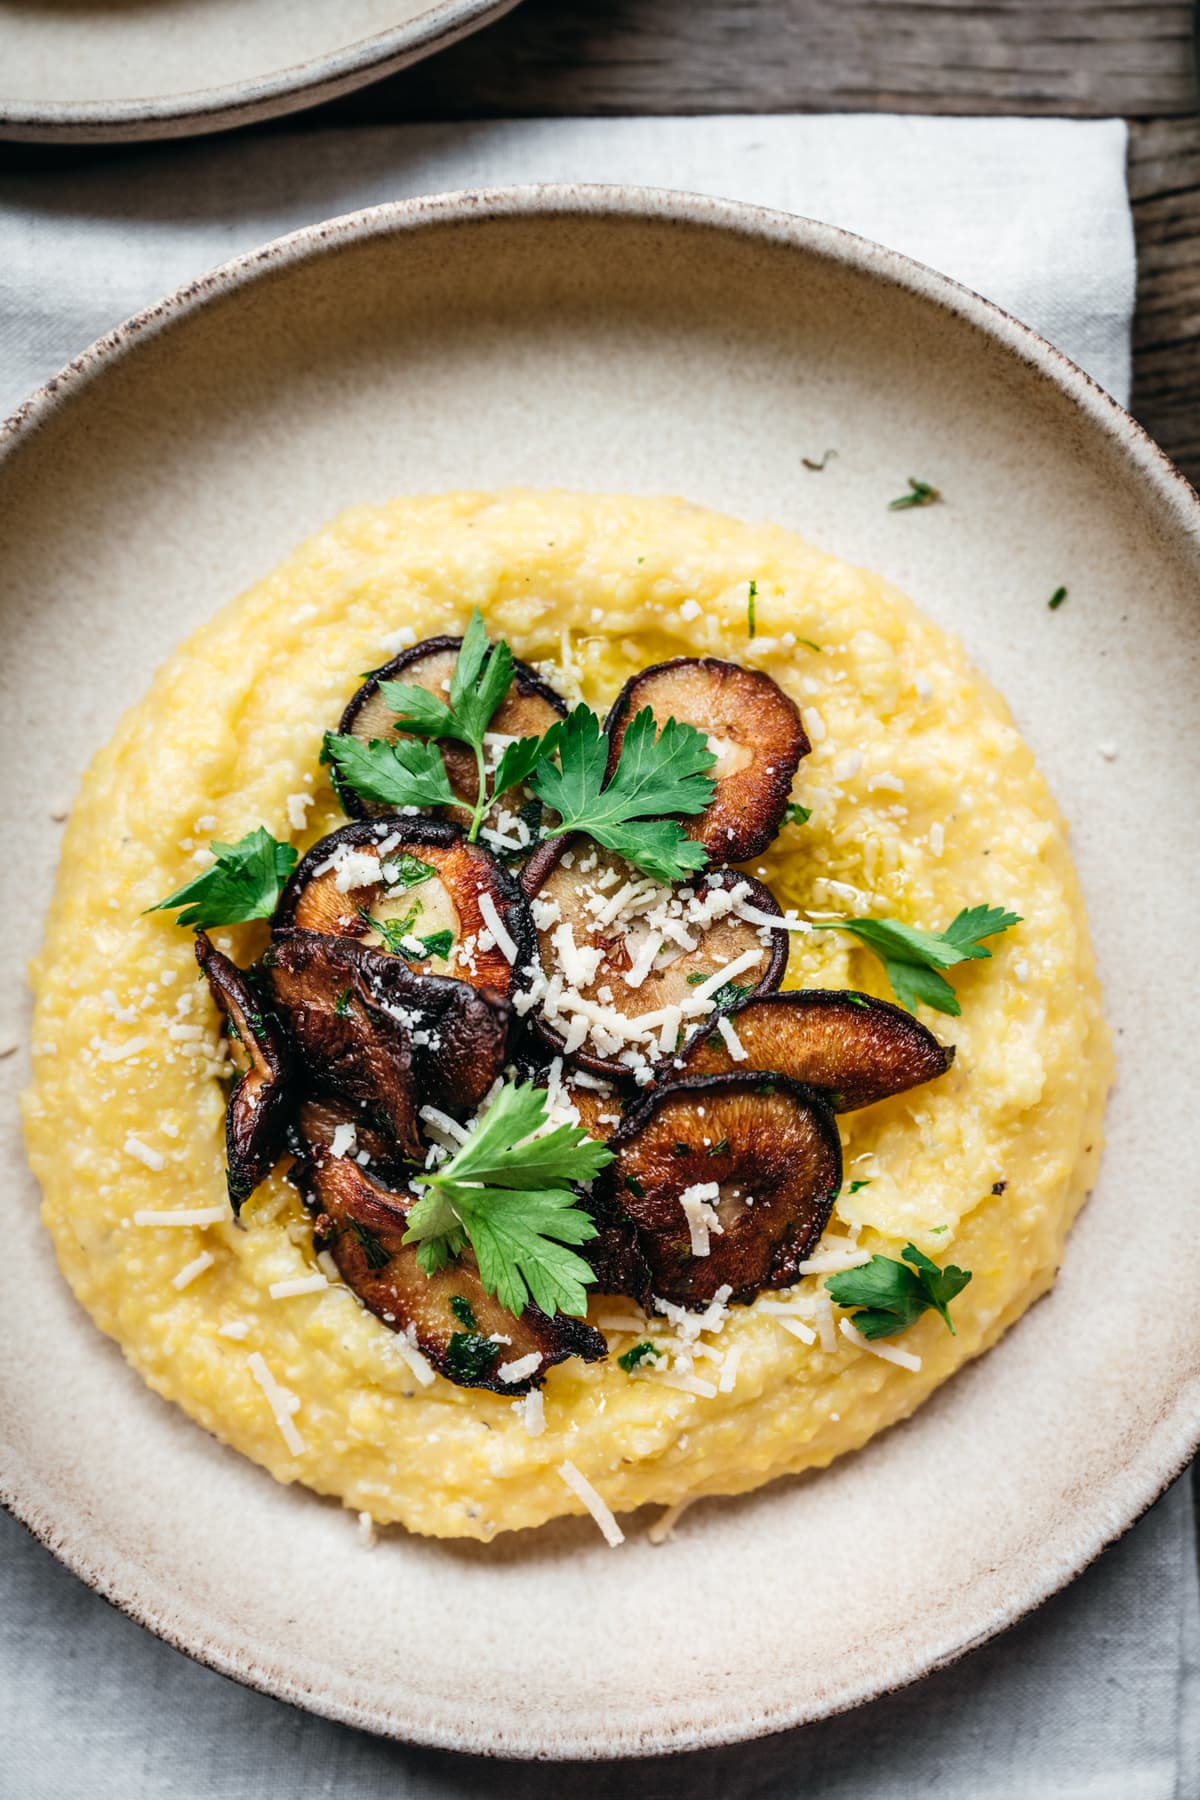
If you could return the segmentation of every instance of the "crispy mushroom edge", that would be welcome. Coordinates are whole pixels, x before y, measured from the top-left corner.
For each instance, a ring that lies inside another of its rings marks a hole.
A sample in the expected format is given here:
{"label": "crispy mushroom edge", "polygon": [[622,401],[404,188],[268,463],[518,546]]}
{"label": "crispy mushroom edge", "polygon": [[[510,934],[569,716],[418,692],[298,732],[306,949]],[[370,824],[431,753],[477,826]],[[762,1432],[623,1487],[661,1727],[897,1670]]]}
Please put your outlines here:
{"label": "crispy mushroom edge", "polygon": [[[762,1291],[792,1285],[824,1232],[842,1182],[841,1142],[834,1114],[818,1091],[770,1072],[755,1070],[690,1078],[652,1090],[628,1115],[609,1143],[615,1159],[601,1177],[601,1193],[632,1220],[652,1274],[654,1295],[693,1310],[703,1310],[720,1288],[729,1286],[733,1304],[749,1304]],[[723,1194],[717,1210],[724,1231],[711,1237],[709,1255],[695,1256],[679,1196],[691,1187],[713,1184],[754,1189],[753,1204],[729,1207]],[[724,1134],[707,1147],[702,1141],[723,1123],[741,1126],[737,1143]],[[796,1158],[792,1184],[788,1184],[788,1157]]]}
{"label": "crispy mushroom edge", "polygon": [[[651,705],[657,719],[665,714],[704,732],[724,737],[730,729],[739,734],[731,740],[751,753],[751,765],[726,775],[710,771],[717,790],[702,814],[680,821],[705,844],[712,865],[744,862],[766,851],[782,825],[796,769],[812,748],[795,702],[768,673],[717,657],[677,657],[645,668],[628,679],[611,708],[604,724],[610,741],[608,776],[615,770],[627,726],[643,707]],[[692,702],[664,708],[653,694],[700,677],[716,687],[712,712],[703,712]],[[728,711],[720,702],[723,688],[736,689],[737,705]]]}
{"label": "crispy mushroom edge", "polygon": [[955,1045],[945,1045],[907,1011],[886,1001],[851,990],[796,989],[754,995],[722,1011],[746,1056],[738,1060],[713,1020],[703,1021],[688,1037],[678,1057],[670,1060],[662,1079],[732,1072],[743,1066],[769,1069],[820,1091],[836,1112],[850,1112],[904,1092],[945,1075],[955,1059]]}
{"label": "crispy mushroom edge", "polygon": [[226,1108],[227,1187],[234,1215],[269,1173],[282,1154],[294,1100],[294,1073],[286,1035],[267,1002],[255,991],[248,976],[213,945],[206,932],[198,930],[195,941],[195,956],[217,1005],[225,1017],[230,1036],[240,1043],[248,1064],[235,1081]]}

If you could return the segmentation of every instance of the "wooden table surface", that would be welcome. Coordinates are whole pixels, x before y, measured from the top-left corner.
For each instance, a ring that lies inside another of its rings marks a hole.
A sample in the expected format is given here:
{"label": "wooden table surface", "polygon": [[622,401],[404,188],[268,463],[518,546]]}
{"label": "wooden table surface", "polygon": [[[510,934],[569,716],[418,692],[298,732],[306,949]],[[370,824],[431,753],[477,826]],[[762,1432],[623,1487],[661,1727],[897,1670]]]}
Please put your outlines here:
{"label": "wooden table surface", "polygon": [[[817,111],[883,111],[1128,118],[1131,130],[1129,176],[1138,245],[1139,281],[1134,333],[1133,412],[1200,486],[1200,124],[1195,39],[1197,9],[1190,0],[775,0],[525,0],[505,19],[436,57],[338,102],[258,130],[326,127],[343,123],[524,115]],[[28,167],[123,152],[8,148],[0,156],[0,167]]]}

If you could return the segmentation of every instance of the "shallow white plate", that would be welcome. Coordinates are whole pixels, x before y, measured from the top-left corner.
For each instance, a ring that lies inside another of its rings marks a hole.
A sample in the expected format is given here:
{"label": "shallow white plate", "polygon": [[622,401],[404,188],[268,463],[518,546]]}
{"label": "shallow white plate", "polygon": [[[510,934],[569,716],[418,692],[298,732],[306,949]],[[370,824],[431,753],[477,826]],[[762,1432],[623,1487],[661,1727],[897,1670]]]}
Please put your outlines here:
{"label": "shallow white plate", "polygon": [[91,143],[179,137],[227,128],[294,111],[354,90],[454,42],[511,9],[517,0],[0,0],[0,138]]}
{"label": "shallow white plate", "polygon": [[[1009,697],[1071,819],[1121,1059],[1102,1180],[1073,1237],[1060,1285],[994,1352],[952,1382],[910,1422],[827,1472],[695,1509],[670,1547],[652,1549],[635,1518],[619,1554],[581,1520],[487,1547],[390,1536],[367,1558],[346,1514],[300,1490],[283,1490],[149,1393],[81,1314],[57,1274],[12,1119],[19,1058],[7,1060],[0,1300],[14,1354],[0,1368],[4,1482],[11,1506],[71,1567],[159,1634],[228,1673],[332,1716],[430,1744],[515,1755],[604,1756],[727,1742],[823,1715],[920,1675],[1000,1630],[1069,1579],[1150,1503],[1195,1447],[1200,1417],[1200,1250],[1194,1193],[1200,1135],[1190,1044],[1196,977],[1200,501],[1130,419],[1050,348],[980,300],[900,257],[827,227],[733,205],[629,190],[528,190],[417,201],[318,226],[207,278],[107,338],[35,398],[13,424],[0,465],[0,606],[3,618],[3,990],[13,1006],[51,884],[57,837],[50,813],[172,644],[344,504],[414,490],[521,482],[679,494],[747,516],[769,515],[895,579],[966,643]],[[942,486],[945,504],[919,512],[885,510],[910,473]],[[819,476],[801,465],[831,445],[839,454]],[[1057,613],[1045,601],[1060,582],[1071,598]]]}

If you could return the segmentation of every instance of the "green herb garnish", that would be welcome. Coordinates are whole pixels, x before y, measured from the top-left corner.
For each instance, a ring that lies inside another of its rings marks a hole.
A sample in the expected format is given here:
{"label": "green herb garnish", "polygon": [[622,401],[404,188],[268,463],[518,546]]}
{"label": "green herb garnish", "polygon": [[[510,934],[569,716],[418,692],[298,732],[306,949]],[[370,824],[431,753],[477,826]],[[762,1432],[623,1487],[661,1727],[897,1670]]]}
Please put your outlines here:
{"label": "green herb garnish", "polygon": [[851,1181],[848,1186],[848,1192],[852,1195],[871,1184],[872,1178],[858,1178]]}
{"label": "green herb garnish", "polygon": [[591,1181],[613,1158],[613,1153],[574,1125],[561,1125],[536,1137],[531,1135],[546,1124],[546,1092],[530,1084],[507,1084],[452,1157],[440,1165],[411,1179],[423,1194],[409,1214],[404,1243],[418,1243],[417,1261],[428,1276],[438,1272],[470,1244],[484,1289],[518,1317],[530,1298],[550,1317],[557,1311],[582,1316],[586,1309],[586,1287],[596,1279],[589,1265],[568,1246],[586,1243],[597,1235],[597,1226],[579,1204],[571,1184]]}
{"label": "green herb garnish", "polygon": [[214,841],[210,847],[217,861],[166,899],[144,910],[149,912],[182,908],[175,923],[203,930],[272,916],[281,892],[298,860],[295,848],[274,838],[262,825],[232,845]]}
{"label": "green herb garnish", "polygon": [[445,1354],[447,1372],[450,1378],[460,1384],[470,1385],[479,1381],[490,1373],[501,1347],[490,1339],[469,1331],[452,1333]]}
{"label": "green herb garnish", "polygon": [[376,1233],[369,1227],[351,1216],[348,1220],[348,1227],[362,1248],[368,1268],[373,1271],[379,1271],[391,1261],[391,1254]]}
{"label": "green herb garnish", "polygon": [[327,735],[322,759],[333,763],[338,780],[364,798],[389,805],[426,807],[463,804],[451,788],[437,740],[453,740],[464,744],[474,753],[479,789],[467,837],[473,842],[488,811],[504,792],[525,780],[558,733],[555,725],[544,738],[528,737],[506,746],[489,783],[483,740],[494,713],[510,689],[514,660],[506,642],[490,642],[481,612],[475,608],[458,653],[446,698],[417,685],[392,681],[380,682],[378,691],[396,715],[396,730],[412,735],[393,742],[373,741],[366,746],[351,736]]}
{"label": "green herb garnish", "polygon": [[406,851],[398,857],[390,856],[380,865],[380,873],[386,886],[409,888],[422,884],[436,874],[434,867]]}
{"label": "green herb garnish", "polygon": [[469,1331],[475,1331],[477,1327],[477,1321],[474,1311],[464,1295],[457,1295],[452,1296],[449,1303],[452,1312],[457,1320]]}
{"label": "green herb garnish", "polygon": [[849,919],[838,921],[813,921],[813,930],[829,929],[844,931],[856,937],[880,958],[897,1001],[911,1012],[920,1002],[950,1016],[958,1016],[962,1010],[950,984],[937,971],[970,960],[990,958],[992,952],[982,946],[981,939],[993,937],[1022,922],[1021,916],[983,905],[962,910],[945,932],[929,932],[892,920]]}
{"label": "green herb garnish", "polygon": [[957,1335],[949,1314],[949,1304],[971,1281],[972,1273],[951,1265],[941,1269],[910,1243],[902,1251],[903,1262],[875,1254],[867,1265],[829,1278],[824,1287],[841,1308],[863,1308],[852,1319],[857,1330],[870,1339],[892,1336],[906,1329],[930,1308],[936,1309],[952,1335]]}
{"label": "green herb garnish", "polygon": [[658,1360],[663,1353],[647,1339],[632,1346],[617,1358],[619,1366],[627,1373],[631,1373],[648,1359]]}
{"label": "green herb garnish", "polygon": [[755,579],[749,581],[747,608],[747,635],[749,640],[753,640],[756,635],[756,613],[757,585]]}
{"label": "green herb garnish", "polygon": [[887,510],[900,510],[929,505],[941,499],[940,491],[928,483],[909,476],[909,492],[889,502]]}
{"label": "green herb garnish", "polygon": [[784,815],[785,823],[798,826],[806,824],[812,816],[812,809],[794,802],[788,802],[785,808]]}
{"label": "green herb garnish", "polygon": [[1047,603],[1050,610],[1056,610],[1064,602],[1069,592],[1065,586],[1059,586],[1052,595]]}
{"label": "green herb garnish", "polygon": [[645,1190],[641,1183],[633,1176],[627,1174],[624,1178],[624,1186],[637,1198],[644,1198]]}
{"label": "green herb garnish", "polygon": [[728,1153],[730,1149],[730,1143],[727,1137],[723,1137],[707,1149],[707,1156],[714,1157]]}
{"label": "green herb garnish", "polygon": [[719,1008],[732,1008],[741,1004],[753,991],[751,987],[735,982],[726,982],[712,996],[713,1004]]}
{"label": "green herb garnish", "polygon": [[421,940],[426,958],[447,958],[454,942],[454,932],[449,928],[444,928],[433,933],[423,936]]}
{"label": "green herb garnish", "polygon": [[559,817],[559,823],[547,829],[546,836],[560,836],[580,831],[661,881],[673,883],[704,867],[708,857],[703,845],[688,838],[678,822],[662,815],[700,813],[713,797],[714,784],[705,772],[716,761],[703,732],[670,718],[659,734],[651,708],[640,710],[625,730],[617,766],[610,780],[605,781],[610,744],[597,716],[582,704],[562,723],[552,750],[558,752],[557,766],[545,748],[530,783],[537,797]]}
{"label": "green herb garnish", "polygon": [[341,1017],[349,1016],[350,1010],[351,989],[347,987],[339,991],[335,999],[334,1008],[335,1015]]}

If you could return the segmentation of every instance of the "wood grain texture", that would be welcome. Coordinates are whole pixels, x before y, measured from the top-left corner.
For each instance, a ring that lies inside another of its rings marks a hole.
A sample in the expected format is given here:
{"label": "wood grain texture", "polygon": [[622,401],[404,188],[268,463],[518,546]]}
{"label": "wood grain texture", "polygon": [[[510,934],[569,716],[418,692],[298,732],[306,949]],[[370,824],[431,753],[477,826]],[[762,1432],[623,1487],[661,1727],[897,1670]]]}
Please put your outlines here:
{"label": "wood grain texture", "polygon": [[1195,120],[1134,122],[1131,131],[1129,176],[1138,249],[1139,276],[1134,328],[1134,378],[1132,410],[1200,488],[1200,125]]}
{"label": "wood grain texture", "polygon": [[[1130,182],[1139,254],[1139,290],[1134,332],[1134,411],[1195,482],[1200,482],[1200,122],[1191,0],[811,0],[525,0],[500,22],[423,64],[322,108],[259,130],[320,130],[346,124],[505,116],[862,110],[938,113],[1127,117],[1131,122]],[[46,167],[119,151],[42,150],[0,146],[0,169]]]}
{"label": "wood grain texture", "polygon": [[988,0],[666,0],[524,0],[509,16],[447,52],[326,110],[333,116],[376,119],[545,114],[682,113],[723,111],[854,110],[1102,116],[1185,116],[1196,109],[1191,0]]}

